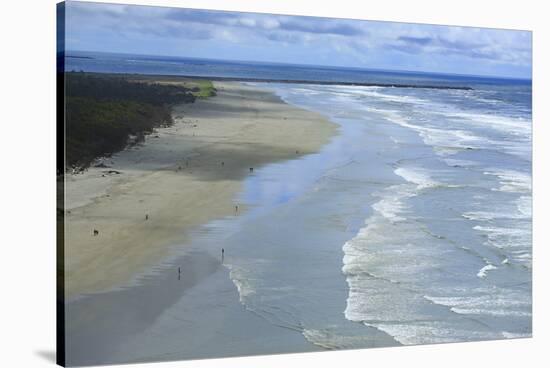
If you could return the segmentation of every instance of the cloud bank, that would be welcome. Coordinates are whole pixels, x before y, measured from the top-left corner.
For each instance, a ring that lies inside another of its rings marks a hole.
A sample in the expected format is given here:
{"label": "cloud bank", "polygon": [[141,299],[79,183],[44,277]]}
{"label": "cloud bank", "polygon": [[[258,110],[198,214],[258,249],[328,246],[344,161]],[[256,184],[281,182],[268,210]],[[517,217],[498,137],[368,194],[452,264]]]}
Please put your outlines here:
{"label": "cloud bank", "polygon": [[160,55],[198,57],[220,59],[371,68],[378,69],[423,71],[449,73],[531,78],[531,32],[467,27],[445,26],[293,16],[198,10],[144,6],[74,2],[68,1],[66,7],[67,49]]}

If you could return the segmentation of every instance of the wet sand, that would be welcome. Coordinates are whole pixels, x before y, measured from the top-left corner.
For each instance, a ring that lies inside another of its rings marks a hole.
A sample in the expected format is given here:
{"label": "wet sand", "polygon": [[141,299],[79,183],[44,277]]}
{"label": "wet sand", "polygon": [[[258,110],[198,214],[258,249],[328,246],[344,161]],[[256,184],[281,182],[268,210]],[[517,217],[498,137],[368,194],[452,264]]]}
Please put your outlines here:
{"label": "wet sand", "polygon": [[317,114],[290,106],[272,93],[236,82],[216,82],[218,96],[178,106],[173,110],[175,124],[148,136],[144,143],[119,153],[103,161],[101,167],[92,167],[84,173],[68,176],[66,181],[65,294],[68,301],[90,294],[119,290],[134,285],[170,256],[172,251],[186,240],[190,231],[214,219],[237,215],[246,209],[235,202],[235,197],[241,188],[243,178],[250,174],[250,170],[266,164],[290,159],[314,152],[327,143],[336,130],[336,125]]}
{"label": "wet sand", "polygon": [[[193,236],[212,220],[235,217],[246,212],[244,205],[235,202],[245,178],[265,164],[301,157],[322,147],[335,132],[336,126],[319,115],[287,105],[272,93],[238,83],[216,83],[219,96],[176,107],[174,112],[175,126],[162,129],[148,137],[143,145],[125,151],[103,161],[104,165],[70,177],[66,188],[67,216],[66,237],[67,292],[66,315],[66,363],[72,366],[276,353],[321,350],[303,338],[300,332],[276,326],[246,309],[239,301],[239,294],[218,254],[212,252],[212,247],[191,246]],[[94,237],[92,229],[100,233]]]}
{"label": "wet sand", "polygon": [[[220,259],[212,257],[208,252],[194,251],[173,260],[172,267],[165,267],[152,276],[146,276],[138,286],[81,298],[67,305],[66,362],[68,366],[80,366],[194,359],[315,351],[323,350],[305,340],[300,332],[273,325],[261,317],[247,310],[239,301],[239,294],[230,279],[227,269],[221,265]],[[176,264],[183,272],[178,276]]]}

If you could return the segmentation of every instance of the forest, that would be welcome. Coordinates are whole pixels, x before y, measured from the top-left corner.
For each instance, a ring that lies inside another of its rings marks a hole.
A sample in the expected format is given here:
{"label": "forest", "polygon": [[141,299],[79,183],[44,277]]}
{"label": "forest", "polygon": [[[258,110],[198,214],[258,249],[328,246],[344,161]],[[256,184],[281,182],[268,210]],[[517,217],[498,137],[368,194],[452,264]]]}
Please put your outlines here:
{"label": "forest", "polygon": [[96,158],[110,155],[127,147],[130,142],[138,142],[157,128],[173,125],[171,109],[174,104],[194,102],[196,97],[189,88],[179,85],[170,85],[130,80],[123,76],[94,74],[78,72],[59,74],[58,78],[64,78],[65,98],[65,141],[66,157],[65,168],[78,171],[89,167]]}

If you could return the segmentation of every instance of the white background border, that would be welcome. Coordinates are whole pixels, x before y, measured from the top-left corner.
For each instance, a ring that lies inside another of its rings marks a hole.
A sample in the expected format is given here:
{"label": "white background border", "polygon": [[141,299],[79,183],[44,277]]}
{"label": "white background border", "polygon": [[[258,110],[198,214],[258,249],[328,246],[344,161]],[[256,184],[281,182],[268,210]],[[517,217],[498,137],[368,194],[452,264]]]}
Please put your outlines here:
{"label": "white background border", "polygon": [[[2,132],[0,138],[0,271],[2,290],[0,306],[0,366],[5,367],[44,367],[53,365],[55,346],[55,30],[55,0],[13,0],[2,4],[0,19],[1,51],[1,88],[0,121]],[[533,367],[545,365],[550,347],[548,313],[550,309],[546,281],[550,279],[547,265],[548,255],[548,202],[549,175],[545,170],[545,158],[550,160],[549,143],[549,112],[550,98],[548,92],[550,62],[549,51],[550,39],[548,12],[543,1],[435,0],[386,0],[372,1],[336,0],[332,1],[310,0],[136,0],[127,2],[138,4],[349,18],[534,30],[534,106],[534,270],[534,339],[330,352],[134,365],[141,367],[263,367],[287,367],[352,365],[390,367],[401,365],[405,367]]]}

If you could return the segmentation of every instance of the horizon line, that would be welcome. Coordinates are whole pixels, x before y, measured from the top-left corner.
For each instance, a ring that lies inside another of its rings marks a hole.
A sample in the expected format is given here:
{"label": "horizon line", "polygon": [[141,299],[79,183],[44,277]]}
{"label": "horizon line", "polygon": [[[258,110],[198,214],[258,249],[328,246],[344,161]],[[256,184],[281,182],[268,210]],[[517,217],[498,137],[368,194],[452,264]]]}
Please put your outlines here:
{"label": "horizon line", "polygon": [[420,70],[391,69],[373,68],[354,66],[308,64],[297,64],[288,62],[266,61],[251,60],[231,59],[218,59],[201,57],[152,54],[148,54],[120,52],[89,50],[79,50],[73,49],[71,50],[64,50],[59,52],[65,52],[65,56],[71,56],[66,53],[73,52],[104,53],[105,54],[131,55],[147,57],[190,59],[194,59],[214,61],[245,63],[270,64],[304,67],[318,67],[327,69],[331,68],[352,69],[366,71],[398,73],[407,73],[412,74],[416,73],[446,76],[467,77],[491,79],[499,79],[523,81],[527,81],[532,82],[532,72],[530,77],[496,76],[498,75],[484,75],[468,74],[445,72],[435,72]]}

